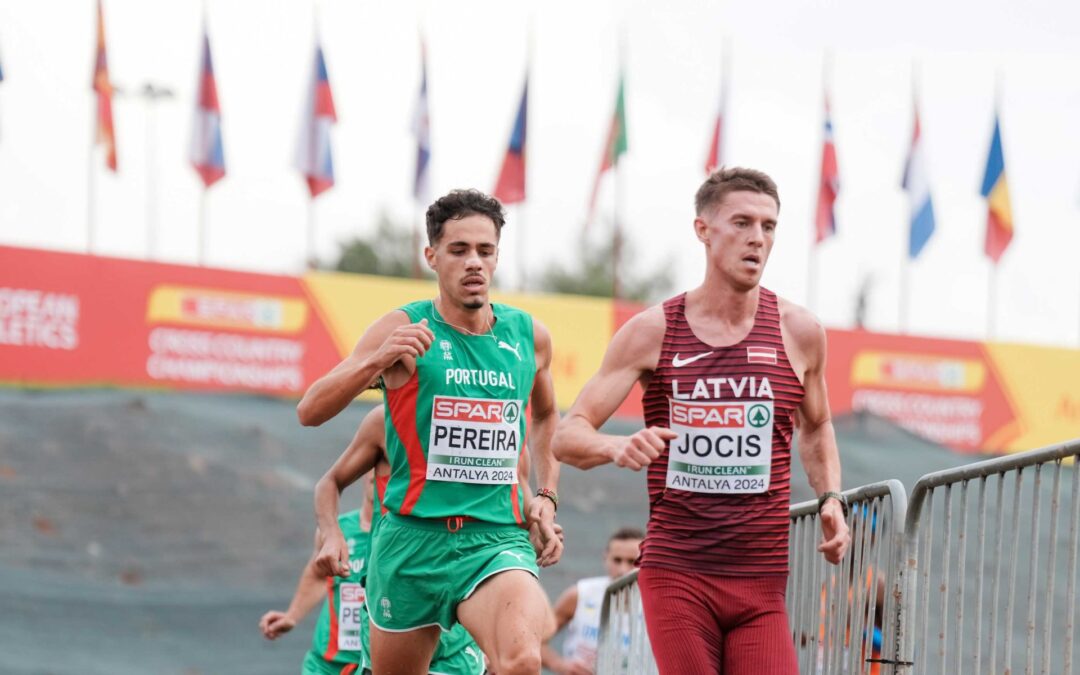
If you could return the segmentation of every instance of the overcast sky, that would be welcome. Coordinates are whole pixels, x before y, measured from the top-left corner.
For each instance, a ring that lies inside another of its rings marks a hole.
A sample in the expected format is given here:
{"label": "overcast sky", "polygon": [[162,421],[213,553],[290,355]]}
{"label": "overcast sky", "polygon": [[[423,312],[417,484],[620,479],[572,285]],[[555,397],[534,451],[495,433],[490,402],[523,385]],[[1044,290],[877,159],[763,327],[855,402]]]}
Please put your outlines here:
{"label": "overcast sky", "polygon": [[[996,79],[1016,234],[998,269],[998,339],[1076,347],[1080,337],[1080,3],[1064,1],[838,2],[569,1],[525,2],[372,2],[321,0],[318,19],[339,121],[333,132],[337,186],[315,202],[318,253],[330,259],[343,238],[372,231],[380,210],[409,223],[418,211],[411,198],[415,146],[410,129],[419,77],[419,29],[429,40],[434,191],[467,186],[491,191],[516,109],[527,61],[529,25],[533,34],[528,145],[530,198],[522,214],[514,207],[505,235],[500,275],[514,285],[520,236],[525,236],[530,272],[553,259],[574,257],[614,100],[620,32],[625,32],[629,153],[623,165],[626,226],[642,266],[673,265],[680,288],[698,283],[704,268],[702,249],[691,234],[692,206],[717,106],[723,39],[732,39],[726,160],[765,170],[778,181],[782,203],[777,241],[763,283],[788,298],[804,304],[821,143],[823,53],[831,49],[833,117],[842,184],[837,210],[839,234],[819,248],[816,311],[829,327],[851,327],[859,285],[871,276],[868,328],[898,331],[898,295],[907,234],[908,204],[899,184],[911,133],[913,64],[921,70],[922,121],[938,230],[910,271],[910,330],[917,334],[980,339],[986,337],[989,265],[982,253],[986,204],[978,195],[992,128]],[[205,3],[223,116],[227,176],[208,193],[209,261],[213,266],[287,274],[301,273],[308,202],[305,184],[291,166],[313,53],[315,4],[302,0],[210,0]],[[0,0],[0,243],[78,251],[85,248],[95,6],[91,0]],[[187,161],[200,46],[201,3],[190,0],[105,0],[110,69],[115,86],[135,90],[148,81],[174,89],[176,97],[157,106],[155,143],[159,261],[194,262],[201,183]],[[121,173],[98,178],[99,253],[141,258],[147,251],[147,107],[135,97],[114,101]],[[614,191],[605,185],[600,208],[610,210]]]}

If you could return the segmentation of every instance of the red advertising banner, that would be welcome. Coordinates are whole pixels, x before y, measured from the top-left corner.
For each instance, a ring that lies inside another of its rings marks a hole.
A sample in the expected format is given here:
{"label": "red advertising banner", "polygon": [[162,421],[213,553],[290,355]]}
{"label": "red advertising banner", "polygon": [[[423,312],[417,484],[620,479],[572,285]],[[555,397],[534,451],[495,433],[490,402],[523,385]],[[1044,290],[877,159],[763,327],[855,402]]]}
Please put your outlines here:
{"label": "red advertising banner", "polygon": [[241,390],[294,395],[338,362],[339,353],[296,278],[225,271],[5,247],[0,247],[0,381],[46,386],[109,384],[211,390]]}

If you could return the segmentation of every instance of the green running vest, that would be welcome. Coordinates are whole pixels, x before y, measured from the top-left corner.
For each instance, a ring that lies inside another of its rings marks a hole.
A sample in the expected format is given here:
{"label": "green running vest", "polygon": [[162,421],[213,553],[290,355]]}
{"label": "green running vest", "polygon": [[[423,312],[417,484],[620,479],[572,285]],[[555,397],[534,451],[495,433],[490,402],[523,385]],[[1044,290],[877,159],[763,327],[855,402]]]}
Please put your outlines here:
{"label": "green running vest", "polygon": [[402,307],[413,323],[425,318],[435,337],[430,349],[418,360],[415,373],[405,385],[395,390],[384,389],[387,455],[392,469],[385,500],[386,507],[396,514],[430,518],[466,516],[493,523],[518,524],[524,521],[523,500],[517,477],[517,466],[526,433],[526,410],[536,372],[532,316],[520,310],[502,304],[491,304],[496,319],[491,332],[481,335],[465,335],[444,322],[429,299]]}

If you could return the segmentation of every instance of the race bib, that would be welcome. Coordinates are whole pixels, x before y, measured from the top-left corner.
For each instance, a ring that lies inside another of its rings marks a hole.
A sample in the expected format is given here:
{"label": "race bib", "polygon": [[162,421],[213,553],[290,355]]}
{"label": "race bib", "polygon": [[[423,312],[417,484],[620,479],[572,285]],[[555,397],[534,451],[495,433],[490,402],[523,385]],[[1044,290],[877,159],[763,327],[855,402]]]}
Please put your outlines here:
{"label": "race bib", "polygon": [[670,429],[679,435],[670,443],[666,487],[687,491],[714,494],[749,494],[766,492],[769,488],[772,459],[772,438],[774,406],[772,401],[724,402],[696,402],[671,399],[670,404]]}
{"label": "race bib", "polygon": [[343,583],[339,584],[338,650],[357,651],[361,649],[361,640],[360,633],[363,619],[362,610],[365,598],[365,591],[362,585],[358,583]]}
{"label": "race bib", "polygon": [[517,484],[517,467],[520,450],[520,421],[522,406],[520,401],[436,396],[433,403],[430,435],[428,449],[427,479],[432,480],[479,484]]}

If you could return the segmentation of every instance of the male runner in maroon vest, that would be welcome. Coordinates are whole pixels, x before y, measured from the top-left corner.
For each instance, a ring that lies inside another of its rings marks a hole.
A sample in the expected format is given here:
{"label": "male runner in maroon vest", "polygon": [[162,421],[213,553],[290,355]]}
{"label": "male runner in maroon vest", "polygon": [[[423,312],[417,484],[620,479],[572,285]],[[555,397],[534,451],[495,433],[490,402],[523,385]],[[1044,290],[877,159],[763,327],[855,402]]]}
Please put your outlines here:
{"label": "male runner in maroon vest", "polygon": [[[784,601],[787,572],[791,440],[794,428],[798,430],[800,455],[810,483],[818,495],[823,541],[819,548],[829,562],[838,564],[849,546],[838,453],[828,406],[824,376],[826,340],[823,328],[811,313],[758,285],[775,238],[779,205],[776,183],[759,171],[736,168],[715,171],[697,191],[694,231],[706,250],[706,276],[698,287],[634,316],[613,338],[598,373],[587,384],[558,428],[553,443],[558,459],[584,469],[610,462],[636,471],[647,466],[650,517],[639,563],[639,582],[651,644],[661,675],[766,675],[798,672]],[[643,385],[646,428],[626,438],[597,432],[637,383]]]}

